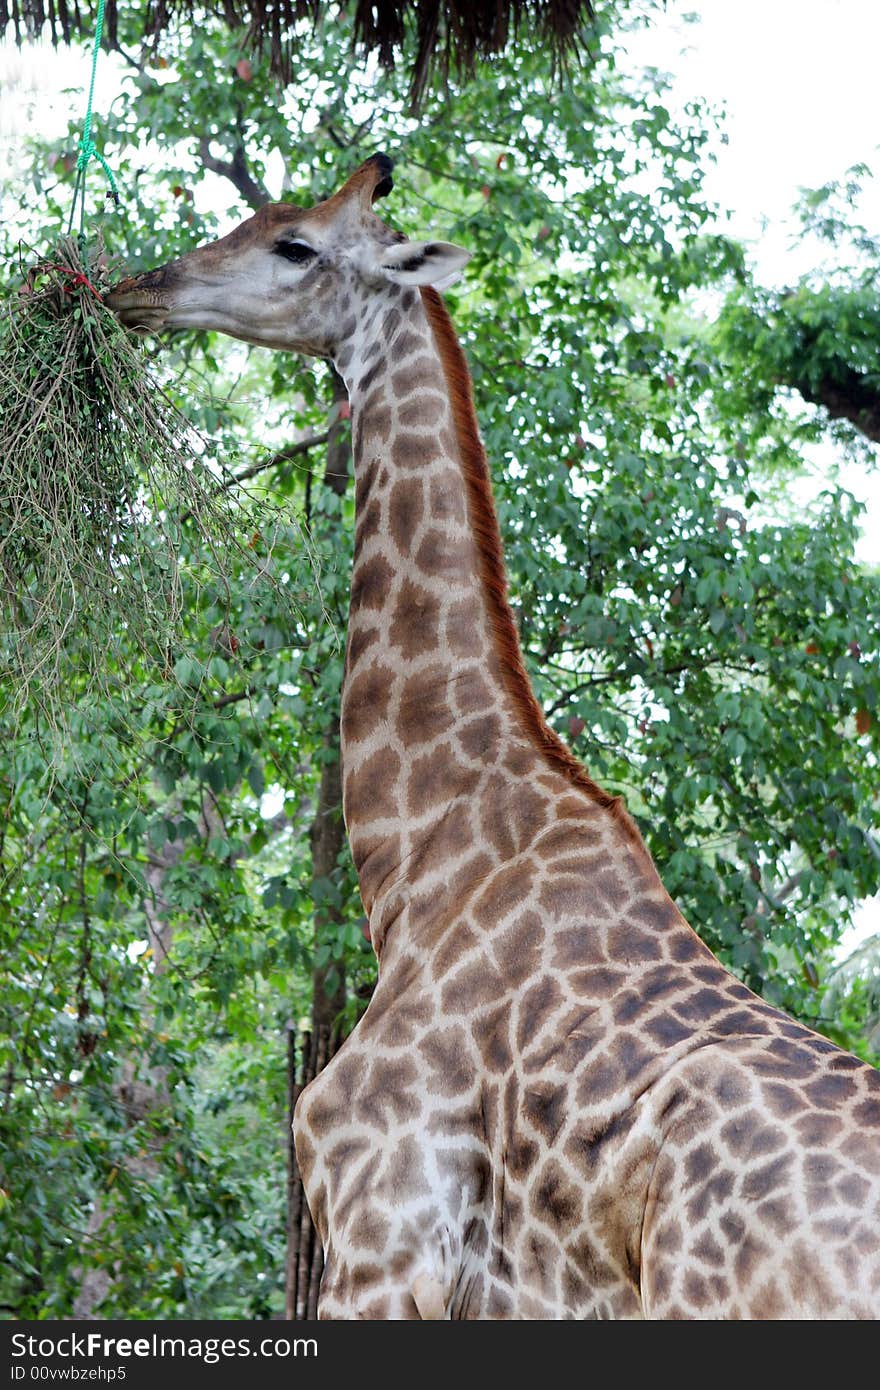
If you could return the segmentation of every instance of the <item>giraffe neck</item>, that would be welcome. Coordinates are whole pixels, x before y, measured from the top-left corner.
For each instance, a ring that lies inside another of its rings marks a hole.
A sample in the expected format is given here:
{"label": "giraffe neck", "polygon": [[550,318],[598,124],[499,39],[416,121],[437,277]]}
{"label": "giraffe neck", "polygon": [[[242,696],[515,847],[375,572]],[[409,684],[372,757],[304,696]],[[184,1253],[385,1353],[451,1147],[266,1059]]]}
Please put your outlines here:
{"label": "giraffe neck", "polygon": [[345,819],[375,946],[380,952],[388,926],[416,905],[419,919],[442,916],[475,883],[528,847],[529,838],[546,825],[547,796],[591,801],[596,811],[625,821],[616,802],[598,789],[545,722],[528,681],[506,593],[504,566],[486,459],[480,443],[465,360],[439,295],[409,291],[381,299],[362,324],[361,343],[338,358],[352,401],[356,490],[355,551],[341,723]]}

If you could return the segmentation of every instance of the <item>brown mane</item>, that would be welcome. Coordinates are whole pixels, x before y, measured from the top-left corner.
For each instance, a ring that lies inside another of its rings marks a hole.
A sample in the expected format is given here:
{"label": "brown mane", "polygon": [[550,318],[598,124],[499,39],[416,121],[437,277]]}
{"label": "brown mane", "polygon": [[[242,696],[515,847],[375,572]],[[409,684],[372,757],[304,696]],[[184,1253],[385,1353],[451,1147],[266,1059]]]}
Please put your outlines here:
{"label": "brown mane", "polygon": [[421,295],[446,378],[468,497],[470,518],[481,559],[481,573],[503,677],[523,727],[551,765],[562,772],[574,786],[611,814],[643,846],[639,831],[625,809],[622,799],[606,792],[594,782],[561,738],[550,728],[532,688],[522,655],[518,632],[507,598],[508,584],[488,462],[479,431],[468,364],[445,305],[436,290],[423,287]]}

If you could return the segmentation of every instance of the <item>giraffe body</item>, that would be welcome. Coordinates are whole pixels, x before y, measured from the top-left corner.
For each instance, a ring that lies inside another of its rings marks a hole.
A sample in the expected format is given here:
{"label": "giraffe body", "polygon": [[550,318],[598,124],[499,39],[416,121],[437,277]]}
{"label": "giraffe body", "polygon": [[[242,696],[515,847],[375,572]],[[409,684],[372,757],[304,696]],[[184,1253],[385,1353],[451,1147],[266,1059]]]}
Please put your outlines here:
{"label": "giraffe body", "polygon": [[111,301],[128,322],[220,327],[246,340],[331,355],[347,383],[352,403],[356,488],[355,559],[341,721],[345,818],[379,966],[377,991],[352,1036],[298,1101],[295,1125],[298,1160],[327,1259],[319,1314],[334,1318],[872,1318],[880,1314],[880,1074],[762,1002],[719,964],[677,912],[623,807],[597,787],[546,725],[528,684],[507,602],[498,531],[463,358],[436,290],[467,257],[446,243],[405,243],[372,213],[372,198],[390,188],[389,165],[380,156],[364,165],[333,198],[311,210],[272,206],[219,242],[119,289]]}

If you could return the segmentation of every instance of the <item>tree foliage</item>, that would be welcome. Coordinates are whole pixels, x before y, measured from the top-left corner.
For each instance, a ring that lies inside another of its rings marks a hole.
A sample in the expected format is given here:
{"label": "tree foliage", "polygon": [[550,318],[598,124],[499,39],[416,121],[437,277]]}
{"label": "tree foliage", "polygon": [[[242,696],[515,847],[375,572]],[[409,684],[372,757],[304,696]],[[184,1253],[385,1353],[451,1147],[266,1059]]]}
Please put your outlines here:
{"label": "tree foliage", "polygon": [[[549,95],[541,55],[514,51],[408,117],[405,85],[391,74],[365,74],[326,30],[297,50],[295,82],[281,95],[267,68],[242,65],[237,37],[210,21],[169,34],[149,68],[132,68],[100,135],[125,191],[125,216],[107,221],[106,239],[130,270],[164,262],[238,219],[271,188],[306,203],[332,192],[345,172],[376,148],[395,157],[397,188],[382,213],[413,237],[429,232],[467,244],[474,260],[448,301],[472,365],[480,419],[493,467],[514,603],[533,680],[552,721],[606,788],[624,793],[671,892],[702,937],[756,990],[862,1052],[871,991],[857,978],[828,991],[836,946],[857,902],[875,889],[879,579],[854,561],[860,507],[833,482],[799,514],[779,510],[779,480],[795,476],[805,445],[827,432],[827,417],[790,410],[792,377],[769,365],[775,317],[750,279],[741,249],[713,232],[702,188],[710,121],[701,107],[674,122],[658,74],[624,75],[604,30],[590,76]],[[34,711],[0,745],[0,931],[8,975],[0,999],[4,1264],[0,1301],[17,1316],[70,1316],[90,1274],[101,1275],[90,1308],[116,1316],[267,1316],[283,1307],[287,1021],[307,1021],[315,968],[330,996],[344,988],[346,1027],[354,1023],[374,976],[348,854],[316,878],[310,829],[335,741],[354,499],[323,481],[328,430],[348,429],[326,369],[216,339],[179,335],[162,348],[161,363],[183,409],[248,473],[253,535],[280,581],[294,564],[298,518],[309,524],[319,581],[300,584],[298,617],[248,571],[231,577],[226,611],[198,607],[193,637],[168,682],[138,669],[123,632],[106,660],[129,674],[101,695],[71,699],[68,735],[54,736]],[[68,155],[33,143],[28,181],[4,190],[32,243],[61,218],[70,190]],[[836,353],[864,372],[864,319],[828,297]],[[260,530],[261,497],[291,508],[291,533],[268,543]]]}

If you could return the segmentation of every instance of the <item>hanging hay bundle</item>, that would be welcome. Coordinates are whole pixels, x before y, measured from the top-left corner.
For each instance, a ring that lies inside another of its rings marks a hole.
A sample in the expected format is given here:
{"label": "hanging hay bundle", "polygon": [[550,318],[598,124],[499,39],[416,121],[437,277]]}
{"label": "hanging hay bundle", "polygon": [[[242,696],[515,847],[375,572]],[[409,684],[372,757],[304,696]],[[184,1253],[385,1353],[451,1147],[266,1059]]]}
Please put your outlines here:
{"label": "hanging hay bundle", "polygon": [[85,257],[77,238],[67,237],[29,270],[22,290],[0,320],[0,671],[0,699],[19,708],[31,701],[56,716],[73,694],[101,683],[116,652],[136,653],[168,678],[172,651],[179,651],[184,551],[198,554],[199,582],[222,595],[232,566],[266,567],[238,537],[242,520],[229,483],[199,461],[200,441],[145,367],[144,352],[101,301],[109,279],[99,248]]}
{"label": "hanging hay bundle", "polygon": [[[314,26],[324,14],[332,18],[339,9],[353,14],[355,42],[368,54],[375,52],[387,68],[411,42],[410,95],[416,107],[435,68],[445,78],[452,70],[464,74],[472,73],[477,62],[502,52],[519,39],[532,45],[536,40],[548,46],[553,62],[561,66],[583,49],[583,36],[594,15],[593,0],[345,0],[332,4],[314,0],[156,0],[144,11],[144,33],[147,38],[157,39],[175,20],[207,13],[221,16],[231,29],[241,29],[247,43],[258,52],[268,52],[273,72],[285,83],[290,83],[300,21],[309,20]],[[39,33],[47,23],[53,38],[69,42],[72,33],[89,29],[95,6],[62,0],[0,0],[0,34],[7,23],[13,23],[17,39],[27,33]],[[118,16],[116,0],[105,0],[109,45],[115,47]]]}

